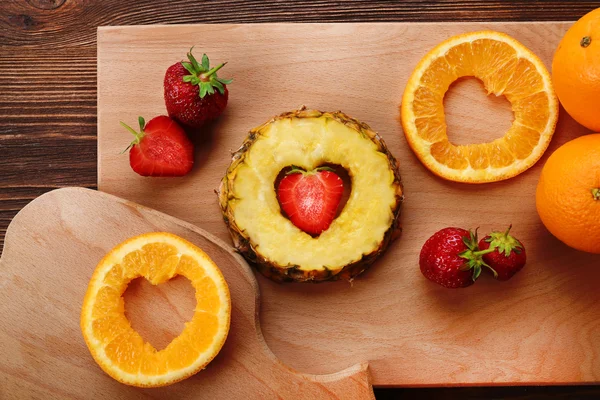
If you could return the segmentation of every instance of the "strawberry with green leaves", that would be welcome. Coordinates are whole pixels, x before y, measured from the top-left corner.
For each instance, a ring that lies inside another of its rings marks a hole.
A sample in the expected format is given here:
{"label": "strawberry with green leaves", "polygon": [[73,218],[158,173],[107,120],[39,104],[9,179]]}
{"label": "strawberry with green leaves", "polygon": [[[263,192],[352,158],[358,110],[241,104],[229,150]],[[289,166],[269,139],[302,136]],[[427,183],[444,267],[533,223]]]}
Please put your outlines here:
{"label": "strawberry with green leaves", "polygon": [[215,67],[210,67],[208,56],[204,54],[200,64],[194,56],[191,49],[187,56],[189,61],[179,62],[169,67],[166,72],[164,82],[164,95],[167,111],[170,117],[189,128],[199,128],[220,116],[226,107],[228,99],[228,91],[227,86],[232,80],[218,77],[217,72],[227,63],[222,63]]}
{"label": "strawberry with green leaves", "polygon": [[478,242],[477,235],[477,229],[474,233],[460,228],[446,228],[437,232],[426,241],[421,250],[419,262],[421,272],[426,278],[447,288],[455,288],[471,286],[478,278],[483,267],[491,271],[496,279],[502,281],[509,279],[522,269],[526,261],[525,249],[521,242],[509,234],[512,225],[504,232],[493,232],[486,236]]}
{"label": "strawberry with green leaves", "polygon": [[505,232],[494,231],[479,241],[479,249],[486,252],[483,256],[484,261],[494,273],[494,277],[498,280],[503,281],[508,280],[523,268],[526,262],[526,252],[523,244],[509,233],[512,227],[511,224]]}
{"label": "strawberry with green leaves", "polygon": [[437,232],[428,239],[423,246],[420,253],[419,263],[422,274],[428,279],[447,288],[461,288],[470,286],[477,280],[483,267],[489,267],[483,259],[485,251],[481,251],[478,247],[477,231],[474,232],[460,228],[448,227]]}

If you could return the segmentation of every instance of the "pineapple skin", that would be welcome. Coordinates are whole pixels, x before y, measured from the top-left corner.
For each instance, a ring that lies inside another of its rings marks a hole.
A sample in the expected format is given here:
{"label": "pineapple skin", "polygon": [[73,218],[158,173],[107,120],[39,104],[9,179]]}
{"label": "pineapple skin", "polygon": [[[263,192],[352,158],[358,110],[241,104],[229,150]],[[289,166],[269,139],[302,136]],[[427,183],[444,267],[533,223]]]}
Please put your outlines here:
{"label": "pineapple skin", "polygon": [[[311,282],[316,283],[325,281],[340,280],[350,281],[363,272],[386,250],[392,240],[398,237],[402,230],[399,219],[401,211],[401,205],[404,199],[403,188],[397,160],[389,151],[383,139],[367,125],[339,111],[335,112],[324,112],[316,110],[311,110],[304,108],[284,113],[251,130],[239,149],[232,154],[232,161],[221,183],[217,193],[224,221],[231,235],[234,247],[244,258],[256,267],[261,274],[276,282]],[[298,266],[283,266],[265,258],[252,245],[249,238],[245,235],[244,230],[237,226],[232,210],[229,206],[230,195],[238,166],[244,162],[244,158],[247,151],[257,139],[265,127],[278,120],[296,118],[318,118],[321,117],[331,118],[351,128],[357,132],[369,138],[377,147],[379,152],[386,156],[395,178],[393,184],[396,201],[392,211],[393,215],[393,220],[378,247],[355,262],[335,269],[313,270],[303,270]]]}

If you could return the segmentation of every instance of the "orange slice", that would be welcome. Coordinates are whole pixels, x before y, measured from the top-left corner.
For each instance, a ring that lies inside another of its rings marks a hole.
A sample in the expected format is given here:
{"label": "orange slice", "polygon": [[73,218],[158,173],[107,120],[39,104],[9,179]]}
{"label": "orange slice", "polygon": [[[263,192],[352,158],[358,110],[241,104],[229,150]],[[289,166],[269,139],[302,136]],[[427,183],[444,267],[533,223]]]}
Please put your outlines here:
{"label": "orange slice", "polygon": [[[523,45],[506,34],[490,31],[483,31],[457,35],[441,43],[428,53],[418,64],[408,82],[403,96],[401,108],[402,126],[409,145],[423,164],[436,175],[451,181],[480,183],[504,180],[517,175],[529,168],[540,158],[548,146],[554,132],[558,116],[558,102],[553,89],[549,73],[539,58]],[[463,145],[455,145],[450,142],[447,135],[443,102],[444,96],[450,85],[457,79],[466,76],[472,76],[480,79],[488,92],[497,96],[504,95],[511,104],[514,115],[513,124],[503,137],[486,143]]]}
{"label": "orange slice", "polygon": [[[148,233],[130,239],[120,244],[112,250],[100,261],[89,283],[83,304],[80,323],[84,338],[94,359],[105,372],[118,381],[130,385],[142,387],[165,386],[187,378],[202,369],[213,359],[223,346],[229,330],[231,309],[230,296],[228,287],[219,269],[202,250],[181,238],[168,233]],[[158,351],[148,343],[133,329],[124,314],[124,302],[122,295],[132,279],[143,277],[155,285],[165,282],[177,275],[182,275],[190,280],[196,292],[197,305],[192,319],[185,326],[183,332],[170,343],[164,350]]]}

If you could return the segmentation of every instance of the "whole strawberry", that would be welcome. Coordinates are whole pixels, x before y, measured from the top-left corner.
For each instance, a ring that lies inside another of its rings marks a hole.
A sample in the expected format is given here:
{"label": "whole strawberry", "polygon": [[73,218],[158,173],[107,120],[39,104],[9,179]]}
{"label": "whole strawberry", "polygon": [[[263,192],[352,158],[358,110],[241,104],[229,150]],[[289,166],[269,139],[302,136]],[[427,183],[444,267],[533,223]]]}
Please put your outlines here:
{"label": "whole strawberry", "polygon": [[486,266],[477,247],[477,232],[468,231],[460,228],[449,227],[438,231],[426,241],[421,250],[419,263],[421,272],[426,278],[447,288],[460,288],[472,285],[480,275],[482,266]]}
{"label": "whole strawberry", "polygon": [[192,143],[181,126],[167,116],[157,116],[146,124],[144,118],[139,117],[140,132],[136,131],[121,121],[121,125],[134,135],[134,139],[123,152],[129,150],[130,166],[138,175],[159,177],[174,176],[182,176],[186,174],[192,169],[194,161],[194,149]]}
{"label": "whole strawberry", "polygon": [[169,67],[166,72],[164,82],[164,95],[166,107],[169,116],[182,124],[192,128],[200,128],[206,123],[219,117],[225,109],[228,99],[228,91],[226,85],[231,83],[232,79],[225,79],[217,77],[217,71],[223,67],[226,63],[221,64],[211,69],[207,55],[203,55],[201,64],[197,61],[190,51],[187,55],[189,62],[179,62]]}
{"label": "whole strawberry", "polygon": [[526,252],[524,247],[521,242],[509,234],[512,226],[511,224],[505,232],[493,232],[479,241],[479,249],[484,252],[483,257],[484,262],[489,265],[496,279],[502,281],[508,280],[524,267],[526,260]]}

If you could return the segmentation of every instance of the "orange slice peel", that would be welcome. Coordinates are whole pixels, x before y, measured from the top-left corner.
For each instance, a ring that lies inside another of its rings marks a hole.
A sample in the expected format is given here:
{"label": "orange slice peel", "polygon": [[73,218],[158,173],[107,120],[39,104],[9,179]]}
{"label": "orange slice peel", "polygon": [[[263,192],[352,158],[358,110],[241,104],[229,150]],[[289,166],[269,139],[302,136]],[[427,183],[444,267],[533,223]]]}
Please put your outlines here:
{"label": "orange slice peel", "polygon": [[[503,180],[516,176],[534,165],[547,149],[555,129],[558,116],[558,102],[552,86],[550,75],[541,60],[523,45],[508,35],[492,31],[482,31],[457,35],[441,43],[424,56],[413,72],[405,88],[401,108],[401,116],[404,133],[409,145],[421,162],[433,173],[447,180],[470,183],[482,183]],[[453,145],[448,138],[443,105],[444,96],[451,84],[458,79],[467,76],[478,78],[489,94],[504,95],[511,104],[514,115],[512,126],[503,137],[486,143],[463,145]]]}
{"label": "orange slice peel", "polygon": [[[159,232],[140,235],[123,242],[110,251],[98,264],[89,283],[82,307],[80,325],[86,343],[94,359],[105,372],[118,381],[132,386],[147,387],[165,386],[182,380],[200,371],[213,359],[223,346],[229,330],[231,309],[230,294],[223,275],[207,254],[191,243],[175,235]],[[189,279],[195,289],[197,304],[192,319],[186,323],[183,332],[162,350],[158,351],[134,330],[125,316],[125,307],[122,295],[130,281],[142,276],[155,286],[167,281],[177,275],[181,275]]]}

